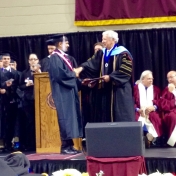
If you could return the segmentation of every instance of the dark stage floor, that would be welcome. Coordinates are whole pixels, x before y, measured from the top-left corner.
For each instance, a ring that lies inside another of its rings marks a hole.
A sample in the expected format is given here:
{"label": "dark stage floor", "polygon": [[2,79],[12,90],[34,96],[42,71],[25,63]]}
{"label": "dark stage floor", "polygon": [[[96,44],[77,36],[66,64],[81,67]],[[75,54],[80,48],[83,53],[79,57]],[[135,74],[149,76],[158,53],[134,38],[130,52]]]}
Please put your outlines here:
{"label": "dark stage floor", "polygon": [[[31,168],[34,172],[39,173],[45,172],[50,174],[55,171],[58,170],[68,168],[73,168],[77,169],[82,172],[86,172],[86,158],[84,154],[82,153],[74,155],[63,155],[56,153],[50,154],[52,153],[38,154],[34,152],[26,153],[25,153],[28,158],[29,159],[31,164]],[[152,149],[147,149],[146,148],[144,158],[145,156],[145,161],[148,174],[155,172],[158,170],[163,173],[165,172],[169,172],[176,173],[176,148],[150,148]],[[3,159],[9,153],[1,153],[0,156]]]}

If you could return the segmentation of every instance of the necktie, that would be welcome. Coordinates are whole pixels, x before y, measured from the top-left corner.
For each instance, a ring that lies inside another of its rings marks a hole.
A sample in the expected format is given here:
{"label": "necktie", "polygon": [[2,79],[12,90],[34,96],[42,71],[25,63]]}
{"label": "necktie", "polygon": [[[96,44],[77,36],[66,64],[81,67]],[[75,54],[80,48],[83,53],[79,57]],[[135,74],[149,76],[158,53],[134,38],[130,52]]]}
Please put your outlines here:
{"label": "necktie", "polygon": [[9,72],[8,71],[8,70],[4,68],[3,71],[5,73]]}

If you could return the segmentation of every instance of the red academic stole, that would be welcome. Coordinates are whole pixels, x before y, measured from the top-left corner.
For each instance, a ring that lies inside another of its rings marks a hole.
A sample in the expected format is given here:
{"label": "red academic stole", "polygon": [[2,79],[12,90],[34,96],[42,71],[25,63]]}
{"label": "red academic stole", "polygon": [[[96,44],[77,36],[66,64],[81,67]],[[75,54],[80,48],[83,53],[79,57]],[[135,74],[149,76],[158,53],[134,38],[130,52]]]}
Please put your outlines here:
{"label": "red academic stole", "polygon": [[68,60],[68,59],[63,56],[65,55],[63,55],[57,51],[55,51],[51,54],[56,54],[64,61],[71,71],[73,71],[73,68],[71,64]]}

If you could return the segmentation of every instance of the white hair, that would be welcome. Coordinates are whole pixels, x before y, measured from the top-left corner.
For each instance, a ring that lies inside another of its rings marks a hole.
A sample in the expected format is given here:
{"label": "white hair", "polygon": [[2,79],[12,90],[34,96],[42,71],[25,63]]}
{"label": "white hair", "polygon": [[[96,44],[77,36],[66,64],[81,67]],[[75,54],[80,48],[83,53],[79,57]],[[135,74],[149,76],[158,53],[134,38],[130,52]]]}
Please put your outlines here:
{"label": "white hair", "polygon": [[109,37],[114,39],[117,44],[119,40],[118,35],[118,33],[112,30],[108,30],[102,33],[103,36],[107,35]]}
{"label": "white hair", "polygon": [[139,80],[138,79],[135,83],[136,86],[138,84],[142,82]]}
{"label": "white hair", "polygon": [[143,78],[149,74],[152,74],[152,71],[148,70],[144,70],[146,71],[143,71],[140,77],[140,83],[143,79]]}

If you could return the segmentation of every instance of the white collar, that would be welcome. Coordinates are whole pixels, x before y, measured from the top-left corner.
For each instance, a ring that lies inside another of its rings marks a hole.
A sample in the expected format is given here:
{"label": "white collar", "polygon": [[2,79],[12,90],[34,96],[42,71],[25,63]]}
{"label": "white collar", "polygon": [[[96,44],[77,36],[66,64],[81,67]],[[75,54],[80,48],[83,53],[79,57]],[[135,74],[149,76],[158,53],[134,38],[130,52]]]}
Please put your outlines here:
{"label": "white collar", "polygon": [[65,52],[59,49],[58,49],[61,53],[63,55],[67,55]]}
{"label": "white collar", "polygon": [[11,72],[11,67],[9,66],[5,68],[3,66],[3,69],[7,69],[6,70]]}
{"label": "white collar", "polygon": [[110,50],[107,50],[107,52],[109,52],[113,49],[114,45]]}

